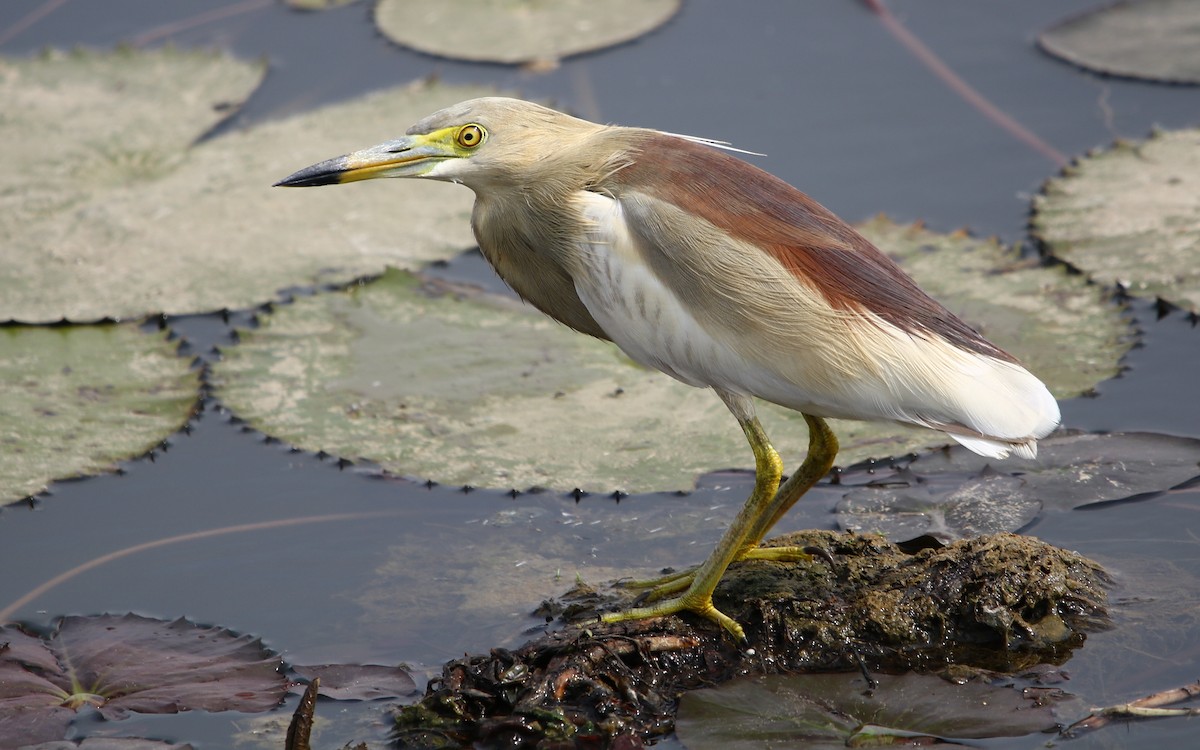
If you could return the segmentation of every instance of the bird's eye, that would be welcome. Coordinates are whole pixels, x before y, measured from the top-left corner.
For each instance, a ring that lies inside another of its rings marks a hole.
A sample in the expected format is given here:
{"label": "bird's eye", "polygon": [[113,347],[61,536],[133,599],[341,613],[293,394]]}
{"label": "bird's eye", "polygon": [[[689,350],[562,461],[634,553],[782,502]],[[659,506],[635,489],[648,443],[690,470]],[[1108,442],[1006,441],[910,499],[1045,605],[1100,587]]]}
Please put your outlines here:
{"label": "bird's eye", "polygon": [[481,126],[474,124],[469,124],[462,127],[458,132],[456,136],[456,141],[459,146],[470,149],[479,145],[483,141],[484,132]]}

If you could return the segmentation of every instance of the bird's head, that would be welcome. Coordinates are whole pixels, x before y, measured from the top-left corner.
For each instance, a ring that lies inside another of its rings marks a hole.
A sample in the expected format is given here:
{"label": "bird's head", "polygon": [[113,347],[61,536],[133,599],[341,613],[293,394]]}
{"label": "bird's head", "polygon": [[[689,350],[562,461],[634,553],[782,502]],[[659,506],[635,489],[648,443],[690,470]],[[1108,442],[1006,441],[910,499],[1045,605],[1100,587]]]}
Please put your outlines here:
{"label": "bird's head", "polygon": [[465,101],[432,114],[410,127],[405,136],[368,148],[321,162],[296,172],[275,185],[289,187],[302,187],[343,183],[383,177],[421,177],[462,183],[474,189],[515,184],[530,179],[538,164],[553,160],[556,155],[574,153],[582,140],[603,127],[533,103],[509,98],[490,97]]}

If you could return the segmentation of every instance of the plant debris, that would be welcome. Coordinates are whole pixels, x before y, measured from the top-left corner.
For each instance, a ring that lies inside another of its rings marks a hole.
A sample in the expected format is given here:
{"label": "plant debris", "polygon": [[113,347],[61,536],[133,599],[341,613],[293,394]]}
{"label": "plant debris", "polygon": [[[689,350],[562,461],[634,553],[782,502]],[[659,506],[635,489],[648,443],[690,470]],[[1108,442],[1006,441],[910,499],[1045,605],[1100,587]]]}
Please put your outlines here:
{"label": "plant debris", "polygon": [[541,611],[574,622],[513,650],[499,649],[449,662],[418,704],[401,708],[395,720],[400,747],[439,748],[475,743],[484,747],[529,748],[636,747],[672,731],[679,692],[713,685],[744,674],[849,670],[898,672],[940,670],[951,664],[1011,672],[1044,663],[1061,663],[1094,630],[1107,627],[1105,572],[1091,560],[1031,538],[1001,533],[907,554],[878,536],[811,530],[778,538],[768,544],[822,547],[832,553],[835,564],[752,561],[732,565],[715,594],[716,606],[735,617],[746,629],[748,644],[735,644],[712,623],[691,617],[668,617],[610,625],[595,622],[597,609],[627,606],[582,585]]}

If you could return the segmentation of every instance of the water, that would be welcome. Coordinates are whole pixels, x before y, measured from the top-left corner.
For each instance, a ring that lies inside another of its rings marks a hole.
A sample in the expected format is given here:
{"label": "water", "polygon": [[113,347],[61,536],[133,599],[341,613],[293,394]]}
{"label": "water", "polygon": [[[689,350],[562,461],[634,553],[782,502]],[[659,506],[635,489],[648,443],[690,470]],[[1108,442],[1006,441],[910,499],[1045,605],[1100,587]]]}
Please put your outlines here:
{"label": "water", "polygon": [[[10,507],[0,514],[0,608],[53,577],[104,555],[156,540],[252,523],[351,513],[359,516],[184,540],[129,554],[72,577],[16,610],[15,619],[43,625],[59,615],[133,611],[168,618],[182,616],[256,634],[293,664],[329,661],[413,664],[419,677],[446,659],[496,645],[515,645],[541,624],[526,613],[580,575],[592,581],[701,558],[741,502],[746,483],[736,475],[713,481],[691,495],[568,498],[554,494],[508,496],[502,488],[472,491],[376,477],[369,467],[348,467],[265,440],[210,403],[188,432],[171,437],[169,451],[125,465],[124,474],[58,484],[35,508]],[[373,31],[367,3],[321,14],[295,14],[277,4],[159,37],[180,46],[216,46],[271,62],[266,82],[227,127],[241,127],[431,74],[456,82],[482,82],[554,102],[590,118],[721,138],[770,156],[754,160],[853,221],[880,212],[945,230],[963,226],[1015,242],[1024,237],[1029,197],[1056,168],[950,93],[890,37],[860,3],[728,2],[689,0],[678,17],[648,39],[574,59],[546,74],[431,58],[396,47]],[[1200,558],[1193,535],[1200,494],[1193,488],[1144,501],[1047,516],[1032,533],[1100,559],[1118,575],[1118,629],[1095,636],[1071,661],[1072,689],[1099,703],[1125,700],[1193,680],[1200,660],[1188,610],[1200,600]],[[983,94],[1063,153],[1077,154],[1121,137],[1195,122],[1196,89],[1099,79],[1044,58],[1029,43],[1037,28],[1092,3],[1015,1],[999,6],[928,0],[890,3],[894,13]],[[1153,304],[1135,300],[1129,309],[1142,333],[1123,376],[1099,385],[1096,396],[1063,403],[1066,425],[1091,430],[1147,430],[1200,438],[1200,401],[1195,397],[1194,372],[1200,372],[1200,332],[1182,312],[1158,320]],[[27,55],[45,46],[112,45],[225,4],[213,0],[66,2],[0,46],[2,55]],[[82,717],[76,731],[188,740],[202,747],[225,747],[254,717],[195,714],[105,723]],[[230,324],[215,316],[194,316],[170,322],[200,353],[229,341]],[[1109,731],[1121,747],[1177,746],[1182,721],[1174,720]],[[780,529],[833,525],[827,506],[801,504]],[[494,280],[479,260],[461,259],[439,272],[454,278]],[[0,7],[0,34],[43,2],[10,0]],[[327,746],[381,736],[370,726],[324,740]],[[378,719],[375,706],[357,706],[356,721]],[[1156,634],[1146,643],[1129,635],[1148,628]]]}

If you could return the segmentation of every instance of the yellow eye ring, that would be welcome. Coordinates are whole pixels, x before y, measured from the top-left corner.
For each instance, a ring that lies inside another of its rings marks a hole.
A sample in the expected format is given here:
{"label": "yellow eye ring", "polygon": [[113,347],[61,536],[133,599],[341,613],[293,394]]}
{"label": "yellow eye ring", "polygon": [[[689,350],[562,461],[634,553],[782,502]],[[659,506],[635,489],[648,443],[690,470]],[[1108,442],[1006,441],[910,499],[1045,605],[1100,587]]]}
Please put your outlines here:
{"label": "yellow eye ring", "polygon": [[476,124],[466,124],[457,133],[455,137],[456,144],[463,148],[472,149],[478,146],[484,140],[484,131],[482,127]]}

